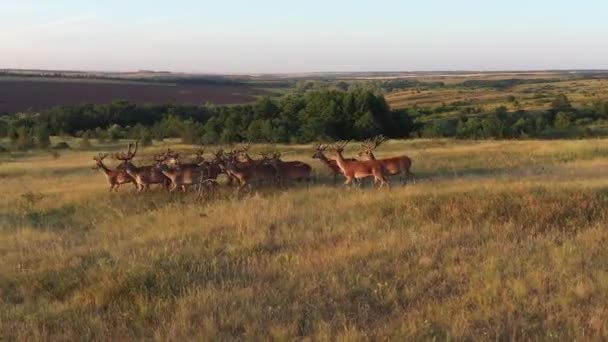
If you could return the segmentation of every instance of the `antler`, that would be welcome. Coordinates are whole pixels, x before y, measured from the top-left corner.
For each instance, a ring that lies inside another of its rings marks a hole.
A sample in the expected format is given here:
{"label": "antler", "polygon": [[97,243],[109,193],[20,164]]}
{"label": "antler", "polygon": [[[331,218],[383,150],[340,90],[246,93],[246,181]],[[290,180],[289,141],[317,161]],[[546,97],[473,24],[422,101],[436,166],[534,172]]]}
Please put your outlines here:
{"label": "antler", "polygon": [[315,149],[317,151],[324,152],[328,147],[328,145],[324,145],[324,144],[319,143],[317,144],[313,144],[313,149]]}
{"label": "antler", "polygon": [[119,160],[126,161],[131,160],[134,156],[136,154],[132,154],[131,150],[132,146],[132,143],[129,143],[128,148],[128,150],[126,154],[121,153],[117,153],[115,154],[115,158]]}
{"label": "antler", "polygon": [[97,157],[93,157],[93,159],[100,162],[108,156],[108,153],[99,153]]}
{"label": "antler", "polygon": [[371,149],[374,150],[388,139],[382,135],[378,135],[371,140]]}
{"label": "antler", "polygon": [[197,156],[202,157],[206,150],[206,146],[203,146],[203,147],[199,149],[196,153]]}
{"label": "antler", "polygon": [[130,156],[131,160],[134,156],[135,157],[136,154],[138,150],[138,141],[136,141],[135,144],[135,149]]}
{"label": "antler", "polygon": [[343,141],[339,141],[334,143],[333,145],[333,149],[337,151],[343,151],[346,146],[350,141],[351,140],[347,140]]}

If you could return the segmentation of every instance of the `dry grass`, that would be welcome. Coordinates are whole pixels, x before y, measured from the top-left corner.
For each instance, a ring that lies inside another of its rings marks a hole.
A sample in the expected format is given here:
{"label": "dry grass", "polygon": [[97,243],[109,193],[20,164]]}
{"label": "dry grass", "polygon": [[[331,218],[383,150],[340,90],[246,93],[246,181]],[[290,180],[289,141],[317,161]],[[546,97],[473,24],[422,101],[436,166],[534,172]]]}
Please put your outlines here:
{"label": "dry grass", "polygon": [[[323,170],[313,161],[321,182],[309,187],[262,190],[240,199],[228,190],[205,202],[193,197],[156,191],[136,197],[129,188],[110,195],[102,175],[90,169],[92,152],[65,153],[57,161],[44,154],[27,155],[0,163],[0,254],[0,339],[37,340],[214,339],[292,339],[303,336],[314,340],[392,339],[397,340],[451,339],[462,340],[552,339],[559,340],[608,339],[608,229],[608,140],[487,142],[466,142],[446,140],[390,141],[379,155],[409,154],[414,160],[413,171],[421,178],[417,184],[385,190],[334,188]],[[308,146],[277,146],[292,159],[310,160]]]}
{"label": "dry grass", "polygon": [[[498,90],[491,88],[473,88],[451,87],[424,90],[412,89],[387,94],[387,100],[392,108],[410,108],[414,106],[435,108],[443,104],[448,105],[457,102],[466,103],[466,106],[478,107],[489,112],[499,106],[505,106],[511,110],[543,110],[548,109],[553,98],[560,93],[566,94],[575,106],[589,105],[596,101],[604,101],[608,99],[608,80],[602,79],[590,79],[588,80],[571,80],[556,82],[518,85],[508,90]],[[507,101],[508,96],[514,96],[518,103]],[[455,114],[450,112],[443,115]]]}

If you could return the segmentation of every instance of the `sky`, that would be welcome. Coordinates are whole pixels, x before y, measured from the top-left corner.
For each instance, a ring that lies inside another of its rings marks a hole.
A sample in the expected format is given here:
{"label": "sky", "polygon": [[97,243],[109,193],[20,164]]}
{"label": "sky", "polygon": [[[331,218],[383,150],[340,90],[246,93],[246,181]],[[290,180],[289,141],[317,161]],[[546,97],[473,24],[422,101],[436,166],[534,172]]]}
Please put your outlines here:
{"label": "sky", "polygon": [[117,71],[148,70],[211,73],[277,73],[345,71],[519,70],[576,69],[608,69],[608,0],[375,0],[310,0],[300,1],[278,0],[128,0],[84,1],[80,0],[0,0],[0,68]]}

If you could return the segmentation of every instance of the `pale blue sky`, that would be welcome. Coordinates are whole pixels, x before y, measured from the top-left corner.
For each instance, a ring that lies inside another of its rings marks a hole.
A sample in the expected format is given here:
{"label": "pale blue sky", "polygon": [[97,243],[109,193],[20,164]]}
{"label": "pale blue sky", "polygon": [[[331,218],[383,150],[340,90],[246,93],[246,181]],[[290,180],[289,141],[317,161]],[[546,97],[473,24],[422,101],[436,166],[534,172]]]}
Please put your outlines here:
{"label": "pale blue sky", "polygon": [[107,0],[101,1],[69,0],[0,0],[0,68],[33,68],[125,71],[143,69],[195,72],[235,73],[336,71],[459,70],[568,69],[608,69],[608,0],[427,0],[407,1],[385,0],[370,1],[322,0],[289,1],[269,0],[173,0]]}

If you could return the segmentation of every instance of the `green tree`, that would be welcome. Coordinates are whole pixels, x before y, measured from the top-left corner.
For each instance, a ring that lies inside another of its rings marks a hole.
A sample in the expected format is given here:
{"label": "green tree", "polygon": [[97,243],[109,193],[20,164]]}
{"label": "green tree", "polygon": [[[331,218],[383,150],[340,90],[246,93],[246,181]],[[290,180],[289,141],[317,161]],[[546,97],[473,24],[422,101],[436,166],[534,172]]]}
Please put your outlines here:
{"label": "green tree", "polygon": [[363,139],[372,137],[382,133],[380,125],[376,120],[373,114],[369,111],[359,117],[355,123],[356,134],[358,138]]}
{"label": "green tree", "polygon": [[541,132],[547,129],[548,124],[547,120],[545,116],[541,114],[542,115],[538,115],[535,120],[535,127],[537,132]]}
{"label": "green tree", "polygon": [[140,141],[142,146],[147,147],[152,145],[153,143],[152,133],[149,128],[145,128],[141,130],[140,129],[139,137],[139,141]]}
{"label": "green tree", "polygon": [[573,120],[573,116],[571,113],[565,112],[558,112],[555,117],[554,126],[557,128],[567,128],[571,125]]}
{"label": "green tree", "polygon": [[496,116],[489,116],[491,117],[484,118],[481,122],[482,136],[486,138],[503,138],[505,135],[505,128],[503,122]]}
{"label": "green tree", "polygon": [[35,146],[34,145],[34,140],[32,134],[32,130],[24,126],[20,126],[22,127],[17,128],[17,136],[18,136],[15,142],[15,147],[20,150],[26,150],[30,149]]}
{"label": "green tree", "polygon": [[551,103],[551,110],[555,115],[555,113],[564,112],[572,112],[573,108],[570,101],[566,95],[564,94],[558,94],[555,98]]}
{"label": "green tree", "polygon": [[51,144],[49,131],[48,130],[46,126],[38,126],[35,131],[36,139],[36,141],[39,147],[44,149],[48,148]]}
{"label": "green tree", "polygon": [[273,129],[271,124],[269,120],[255,120],[250,123],[247,132],[247,139],[251,141],[258,142],[269,142],[273,141]]}

